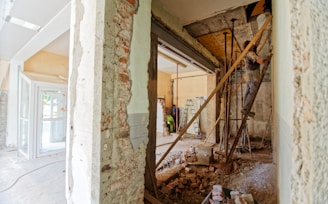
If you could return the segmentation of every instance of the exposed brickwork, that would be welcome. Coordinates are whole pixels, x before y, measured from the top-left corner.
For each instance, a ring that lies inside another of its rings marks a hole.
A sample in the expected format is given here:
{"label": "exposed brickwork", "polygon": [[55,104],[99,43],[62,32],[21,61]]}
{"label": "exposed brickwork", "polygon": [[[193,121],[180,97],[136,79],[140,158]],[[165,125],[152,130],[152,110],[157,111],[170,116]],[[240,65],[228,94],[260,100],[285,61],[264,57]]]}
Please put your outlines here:
{"label": "exposed brickwork", "polygon": [[103,203],[143,203],[143,178],[145,151],[146,147],[143,143],[138,147],[134,149],[131,144],[130,134],[129,136],[130,128],[128,122],[127,106],[131,97],[131,83],[130,70],[128,69],[133,29],[133,18],[137,10],[138,0],[116,0],[116,9],[111,8],[111,11],[106,13],[105,19],[107,20],[105,29],[104,60],[103,80],[102,117],[102,142],[103,148],[101,166],[101,193],[100,198]]}

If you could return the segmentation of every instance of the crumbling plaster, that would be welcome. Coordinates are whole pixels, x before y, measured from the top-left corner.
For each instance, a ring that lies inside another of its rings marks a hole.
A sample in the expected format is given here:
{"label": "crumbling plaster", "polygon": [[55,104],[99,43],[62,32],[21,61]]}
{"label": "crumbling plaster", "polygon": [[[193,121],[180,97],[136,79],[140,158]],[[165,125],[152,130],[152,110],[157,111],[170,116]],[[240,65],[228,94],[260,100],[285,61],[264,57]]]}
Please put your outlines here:
{"label": "crumbling plaster", "polygon": [[328,200],[327,191],[328,179],[327,172],[328,168],[327,155],[327,127],[328,123],[327,118],[327,77],[328,73],[327,68],[327,47],[324,42],[327,41],[328,31],[326,24],[328,3],[326,1],[314,0],[308,0],[300,1],[294,0],[288,1],[281,0],[277,1],[273,1],[274,21],[274,62],[275,66],[274,71],[274,113],[275,133],[278,137],[276,143],[277,152],[279,197],[280,203],[322,203]]}
{"label": "crumbling plaster", "polygon": [[[72,25],[71,32],[72,36],[70,66],[70,81],[69,114],[68,118],[70,126],[68,131],[67,152],[67,181],[66,194],[69,203],[142,203],[143,199],[146,145],[148,133],[146,128],[148,124],[147,83],[147,66],[150,55],[143,55],[150,52],[149,36],[144,33],[150,33],[150,0],[135,1],[131,0],[89,1],[81,1],[77,0],[72,2]],[[138,142],[133,143],[133,138],[144,138]],[[136,94],[133,98],[132,92]],[[140,39],[143,45],[139,44]],[[145,31],[147,27],[149,32]]]}

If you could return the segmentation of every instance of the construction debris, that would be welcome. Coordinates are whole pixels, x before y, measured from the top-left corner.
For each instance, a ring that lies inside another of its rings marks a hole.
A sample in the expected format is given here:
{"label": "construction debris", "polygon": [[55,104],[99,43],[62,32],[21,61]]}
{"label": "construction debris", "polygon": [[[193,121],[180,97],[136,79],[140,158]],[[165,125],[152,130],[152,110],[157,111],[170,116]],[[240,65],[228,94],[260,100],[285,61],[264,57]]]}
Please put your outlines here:
{"label": "construction debris", "polygon": [[[256,204],[256,200],[262,203],[276,203],[276,196],[274,193],[274,187],[272,178],[274,171],[273,165],[259,162],[255,162],[238,159],[233,161],[234,168],[230,174],[226,174],[214,164],[210,164],[209,166],[199,165],[187,165],[169,179],[158,184],[161,193],[160,198],[162,203],[191,204],[202,203],[212,191],[214,186],[221,185],[225,191],[227,189],[233,189],[226,192],[224,192],[224,200],[219,202],[232,204],[239,203],[252,203],[250,198],[252,198]],[[210,203],[209,198],[207,203]]]}

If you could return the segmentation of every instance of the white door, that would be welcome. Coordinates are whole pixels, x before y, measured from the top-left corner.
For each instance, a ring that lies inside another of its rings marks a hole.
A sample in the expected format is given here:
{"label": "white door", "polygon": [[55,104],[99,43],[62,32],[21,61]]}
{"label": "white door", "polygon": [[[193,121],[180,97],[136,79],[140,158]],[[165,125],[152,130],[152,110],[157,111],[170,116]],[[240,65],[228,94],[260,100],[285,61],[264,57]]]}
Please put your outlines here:
{"label": "white door", "polygon": [[38,120],[37,149],[37,156],[41,156],[47,154],[51,154],[55,152],[63,151],[65,150],[66,134],[66,120],[67,114],[66,109],[67,93],[66,88],[56,89],[52,87],[39,87],[38,92]]}

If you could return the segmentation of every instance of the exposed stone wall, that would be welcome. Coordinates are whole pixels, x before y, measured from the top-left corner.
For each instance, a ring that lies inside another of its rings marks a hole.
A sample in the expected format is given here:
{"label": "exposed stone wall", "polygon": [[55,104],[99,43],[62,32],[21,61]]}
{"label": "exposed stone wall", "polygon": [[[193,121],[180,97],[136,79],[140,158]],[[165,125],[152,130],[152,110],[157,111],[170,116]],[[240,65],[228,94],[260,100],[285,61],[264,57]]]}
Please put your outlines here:
{"label": "exposed stone wall", "polygon": [[4,148],[6,145],[7,127],[7,108],[8,98],[7,91],[3,90],[1,90],[0,93],[0,149]]}

